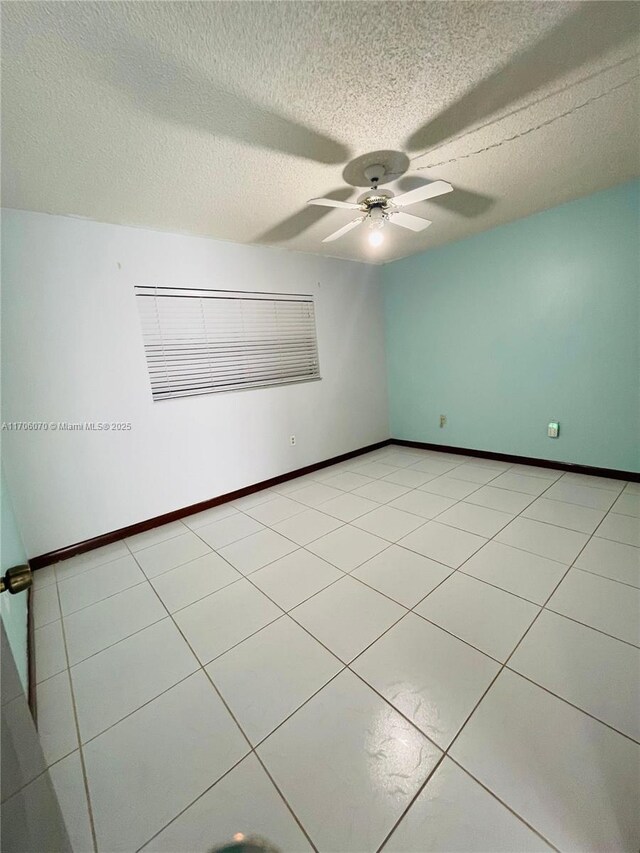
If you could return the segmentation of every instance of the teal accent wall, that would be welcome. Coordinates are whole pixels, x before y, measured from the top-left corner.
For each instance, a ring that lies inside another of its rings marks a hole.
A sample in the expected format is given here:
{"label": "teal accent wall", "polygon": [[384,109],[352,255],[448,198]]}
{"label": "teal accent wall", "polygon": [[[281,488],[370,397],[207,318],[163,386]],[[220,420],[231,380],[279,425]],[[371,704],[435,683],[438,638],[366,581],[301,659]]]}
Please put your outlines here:
{"label": "teal accent wall", "polygon": [[[455,243],[389,264],[383,267],[391,437],[640,472],[640,181],[634,181],[543,212]],[[548,422],[560,421],[559,439],[545,436]],[[446,427],[439,429],[439,414],[447,415]]]}
{"label": "teal accent wall", "polygon": [[[15,595],[5,592],[0,597],[0,613],[15,660],[17,669],[25,691],[28,691],[27,623],[27,590]],[[3,471],[0,480],[1,487],[0,496],[0,558],[2,573],[12,566],[26,563],[26,552],[16,522]]]}

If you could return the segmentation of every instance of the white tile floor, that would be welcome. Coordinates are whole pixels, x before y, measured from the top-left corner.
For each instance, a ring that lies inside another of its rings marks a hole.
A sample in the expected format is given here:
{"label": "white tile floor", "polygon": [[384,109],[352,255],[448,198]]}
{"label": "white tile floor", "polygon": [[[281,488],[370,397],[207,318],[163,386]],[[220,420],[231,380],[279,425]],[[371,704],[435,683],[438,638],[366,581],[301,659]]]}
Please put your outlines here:
{"label": "white tile floor", "polygon": [[637,484],[392,446],[77,557],[35,574],[36,654],[40,735],[76,851],[207,851],[239,831],[264,835],[283,851],[541,851],[638,851],[640,843],[640,489]]}

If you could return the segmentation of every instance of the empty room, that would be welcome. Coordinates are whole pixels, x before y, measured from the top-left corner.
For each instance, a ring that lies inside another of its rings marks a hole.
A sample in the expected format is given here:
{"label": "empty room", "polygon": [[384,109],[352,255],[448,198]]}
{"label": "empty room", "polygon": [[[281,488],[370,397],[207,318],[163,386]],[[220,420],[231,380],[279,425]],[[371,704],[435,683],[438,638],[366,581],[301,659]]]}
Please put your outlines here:
{"label": "empty room", "polygon": [[2,2],[1,458],[1,847],[4,853],[527,853],[637,853],[640,848],[640,2],[274,1],[26,2]]}

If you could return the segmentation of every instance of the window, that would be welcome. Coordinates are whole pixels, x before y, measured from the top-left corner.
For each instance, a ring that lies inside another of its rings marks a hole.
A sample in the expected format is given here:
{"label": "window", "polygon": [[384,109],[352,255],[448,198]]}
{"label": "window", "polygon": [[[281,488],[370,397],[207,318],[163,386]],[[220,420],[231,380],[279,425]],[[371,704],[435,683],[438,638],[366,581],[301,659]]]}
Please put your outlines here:
{"label": "window", "polygon": [[142,324],[145,351],[154,400],[306,381],[320,379],[313,296],[298,294],[258,293],[198,289],[137,286],[135,292]]}

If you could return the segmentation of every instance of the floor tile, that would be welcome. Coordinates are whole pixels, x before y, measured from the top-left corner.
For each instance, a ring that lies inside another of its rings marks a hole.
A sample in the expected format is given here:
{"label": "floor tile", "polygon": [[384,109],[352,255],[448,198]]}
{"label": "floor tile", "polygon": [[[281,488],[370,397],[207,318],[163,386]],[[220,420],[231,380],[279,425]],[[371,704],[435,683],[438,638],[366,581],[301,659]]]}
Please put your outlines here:
{"label": "floor tile", "polygon": [[461,573],[455,573],[435,590],[416,607],[416,612],[484,652],[501,661],[505,661],[539,612],[539,608],[531,603]]}
{"label": "floor tile", "polygon": [[34,628],[37,629],[41,627],[57,620],[61,617],[57,586],[54,584],[38,588],[34,588],[32,593],[33,621]]}
{"label": "floor tile", "polygon": [[616,501],[612,508],[612,511],[619,514],[640,517],[640,494],[634,494],[624,491]]}
{"label": "floor tile", "polygon": [[563,850],[635,850],[640,832],[640,813],[636,805],[640,796],[638,771],[639,748],[624,737],[515,674],[504,670],[493,685],[452,748],[452,756],[554,845]]}
{"label": "floor tile", "polygon": [[297,501],[311,507],[316,507],[333,498],[339,497],[344,493],[340,490],[320,483],[315,482],[301,488],[290,493],[289,497],[293,500]]}
{"label": "floor tile", "polygon": [[563,477],[549,488],[545,493],[545,498],[572,503],[590,508],[608,511],[616,499],[617,494],[603,489],[596,489],[578,485],[570,481],[566,481]]}
{"label": "floor tile", "polygon": [[65,616],[119,592],[130,588],[142,582],[146,582],[146,578],[133,557],[130,555],[110,562],[107,570],[103,565],[85,572],[81,575],[59,582],[58,587],[62,611]]}
{"label": "floor tile", "polygon": [[552,610],[632,644],[640,646],[640,590],[578,569],[571,569],[550,600],[547,607]]}
{"label": "floor tile", "polygon": [[583,533],[592,534],[605,516],[605,512],[565,502],[543,498],[538,498],[522,512],[522,516]]}
{"label": "floor tile", "polygon": [[558,527],[553,525],[524,518],[518,517],[506,527],[495,537],[498,542],[520,548],[550,559],[570,565],[589,539],[588,535]]}
{"label": "floor tile", "polygon": [[185,525],[180,521],[176,521],[159,526],[127,538],[124,541],[133,553],[143,549],[183,534],[186,532]]}
{"label": "floor tile", "polygon": [[37,723],[38,733],[46,764],[50,765],[77,749],[78,743],[69,674],[66,670],[38,684],[37,697],[38,719]]}
{"label": "floor tile", "polygon": [[431,521],[399,541],[400,545],[453,568],[457,568],[486,542],[485,538]]}
{"label": "floor tile", "polygon": [[246,580],[241,580],[173,614],[175,621],[202,663],[205,664],[279,617],[283,612],[250,583]]}
{"label": "floor tile", "polygon": [[87,853],[94,850],[82,767],[78,749],[51,767],[49,771],[72,847],[74,853]]}
{"label": "floor tile", "polygon": [[463,853],[535,853],[552,849],[510,811],[446,756],[383,848],[385,853],[438,853],[456,851]]}
{"label": "floor tile", "polygon": [[[136,553],[136,559],[144,572],[150,578],[158,576],[164,572],[211,552],[210,549],[200,536],[190,531],[171,539],[144,549]],[[201,528],[200,533],[207,528]]]}
{"label": "floor tile", "polygon": [[[55,584],[56,580],[55,565],[51,565],[32,570],[33,574],[33,588],[36,590]],[[57,564],[61,566],[65,564]]]}
{"label": "floor tile", "polygon": [[499,670],[499,664],[444,631],[410,612],[351,664],[351,668],[443,749],[447,748]]}
{"label": "floor tile", "polygon": [[601,538],[607,539],[638,547],[640,547],[640,519],[635,517],[616,514],[612,511],[607,516],[597,529],[597,536]]}
{"label": "floor tile", "polygon": [[246,514],[252,517],[261,523],[270,526],[293,516],[306,510],[306,506],[285,496],[275,495],[273,498],[257,506],[245,510]]}
{"label": "floor tile", "polygon": [[421,490],[413,490],[390,503],[390,507],[401,510],[417,515],[424,519],[429,519],[433,518],[454,505],[456,501],[450,498],[425,492]]}
{"label": "floor tile", "polygon": [[375,534],[389,541],[396,541],[423,524],[424,520],[420,517],[388,506],[383,506],[353,521],[351,525]]}
{"label": "floor tile", "polygon": [[298,549],[252,574],[251,581],[279,606],[284,610],[288,611],[343,576],[343,572],[314,554],[302,549]]}
{"label": "floor tile", "polygon": [[479,485],[487,484],[503,473],[503,469],[494,469],[472,463],[466,463],[457,467],[449,474],[453,478],[475,483]]}
{"label": "floor tile", "polygon": [[349,572],[390,545],[387,541],[350,525],[345,525],[308,545],[307,549],[319,556],[338,568]]}
{"label": "floor tile", "polygon": [[313,509],[307,509],[302,513],[298,514],[291,518],[273,525],[273,529],[280,534],[302,546],[307,544],[341,526],[342,522],[323,512]]}
{"label": "floor tile", "polygon": [[435,765],[441,752],[351,672],[344,672],[338,676],[264,742],[257,750],[282,792],[320,850],[372,852],[376,850]]}
{"label": "floor tile", "polygon": [[247,753],[248,745],[204,673],[199,671],[149,703],[89,743],[84,751],[99,849],[111,851],[135,851],[218,779]]}
{"label": "floor tile", "polygon": [[562,470],[531,465],[524,465],[514,465],[509,468],[510,473],[523,475],[526,476],[537,477],[551,481],[555,481],[560,478],[563,474]]}
{"label": "floor tile", "polygon": [[452,570],[421,555],[396,545],[392,545],[353,571],[352,575],[408,608],[412,607],[447,577]]}
{"label": "floor tile", "polygon": [[405,613],[405,609],[382,595],[350,577],[344,577],[291,611],[291,616],[343,661],[347,663],[362,651]]}
{"label": "floor tile", "polygon": [[228,843],[238,831],[249,837],[255,836],[267,839],[282,853],[301,853],[312,849],[302,831],[255,756],[250,754],[143,848],[146,853],[175,853],[179,850],[187,850],[191,853],[207,853]]}
{"label": "floor tile", "polygon": [[82,742],[88,741],[198,669],[199,663],[171,619],[166,618],[72,667],[71,673]]}
{"label": "floor tile", "polygon": [[61,621],[57,621],[36,629],[34,633],[35,649],[36,681],[42,681],[58,673],[67,668],[67,659]]}
{"label": "floor tile", "polygon": [[349,471],[343,471],[322,480],[325,485],[345,491],[349,491],[368,484],[372,482],[372,478],[368,477]]}
{"label": "floor tile", "polygon": [[152,584],[160,598],[171,613],[189,605],[210,594],[240,579],[242,575],[217,553],[212,552],[154,578]]}
{"label": "floor tile", "polygon": [[432,472],[424,472],[406,468],[401,468],[396,471],[383,477],[383,481],[393,483],[410,488],[416,488],[438,477]]}
{"label": "floor tile", "polygon": [[167,611],[148,582],[119,593],[80,611],[76,612],[65,618],[65,630],[70,666],[142,629],[166,617]]}
{"label": "floor tile", "polygon": [[[2,824],[2,843],[4,851],[49,851],[70,850],[68,835],[60,825],[60,813],[51,780],[48,774],[42,774],[24,787],[17,793],[2,803],[0,817]],[[27,817],[35,814],[39,815],[37,822]]]}
{"label": "floor tile", "polygon": [[[273,487],[271,491],[279,494],[288,496],[304,487],[316,483],[321,472],[319,471],[303,477],[298,477],[284,482]],[[322,469],[323,471],[328,469]]]}
{"label": "floor tile", "polygon": [[568,566],[510,546],[490,541],[465,563],[460,571],[538,604],[544,604],[568,569]]}
{"label": "floor tile", "polygon": [[218,549],[264,529],[263,525],[243,513],[238,513],[211,523],[197,529],[198,536],[214,549]]}
{"label": "floor tile", "polygon": [[298,546],[294,543],[272,530],[266,529],[219,549],[219,554],[241,573],[247,575],[283,556],[296,550]]}
{"label": "floor tile", "polygon": [[269,489],[263,489],[257,492],[252,493],[232,501],[232,505],[242,510],[249,508],[255,507],[271,499],[274,495],[275,490]]}
{"label": "floor tile", "polygon": [[447,510],[438,517],[438,522],[489,538],[493,536],[514,518],[514,514],[502,512],[482,506],[464,502],[459,503]]}
{"label": "floor tile", "polygon": [[529,477],[507,471],[493,480],[491,484],[493,487],[506,489],[531,495],[541,495],[549,486],[549,482],[538,477]]}
{"label": "floor tile", "polygon": [[479,487],[478,484],[462,480],[456,479],[450,476],[440,476],[419,487],[423,491],[448,497],[457,500],[462,499],[477,491]]}
{"label": "floor tile", "polygon": [[56,564],[55,569],[57,580],[61,581],[102,565],[122,557],[129,556],[130,552],[123,541],[119,541],[109,545],[98,548],[76,556]]}
{"label": "floor tile", "polygon": [[625,480],[580,474],[568,472],[563,475],[563,481],[569,483],[573,483],[584,486],[608,490],[618,493],[625,487]]}
{"label": "floor tile", "polygon": [[330,500],[322,505],[322,512],[345,522],[351,521],[378,507],[378,504],[373,501],[353,495],[352,493],[345,494]]}
{"label": "floor tile", "polygon": [[368,484],[353,491],[353,495],[380,503],[386,503],[395,499],[409,491],[409,487],[393,483],[383,480],[375,480]]}
{"label": "floor tile", "polygon": [[394,466],[379,462],[370,462],[355,467],[351,469],[355,473],[372,478],[381,478],[389,474],[393,473],[398,469]]}
{"label": "floor tile", "polygon": [[552,612],[543,611],[509,662],[509,667],[639,742],[640,740],[640,650]]}
{"label": "floor tile", "polygon": [[611,579],[640,587],[640,549],[621,543],[599,538],[594,536],[588,543],[577,559],[575,565],[580,568]]}
{"label": "floor tile", "polygon": [[482,506],[509,513],[518,514],[535,500],[535,496],[492,486],[483,486],[475,491],[466,498],[465,502]]}
{"label": "floor tile", "polygon": [[622,494],[626,495],[631,494],[636,495],[640,495],[640,482],[632,482],[627,483]]}
{"label": "floor tile", "polygon": [[343,664],[289,617],[283,616],[223,655],[207,667],[207,671],[250,741],[255,745],[262,740],[343,668]]}
{"label": "floor tile", "polygon": [[224,503],[183,518],[182,521],[186,526],[193,530],[197,530],[202,527],[231,516],[239,514],[238,510],[231,503]]}
{"label": "floor tile", "polygon": [[452,462],[434,458],[426,458],[410,466],[413,470],[433,474],[434,478],[451,471],[455,468],[459,467],[461,463],[458,461]]}

